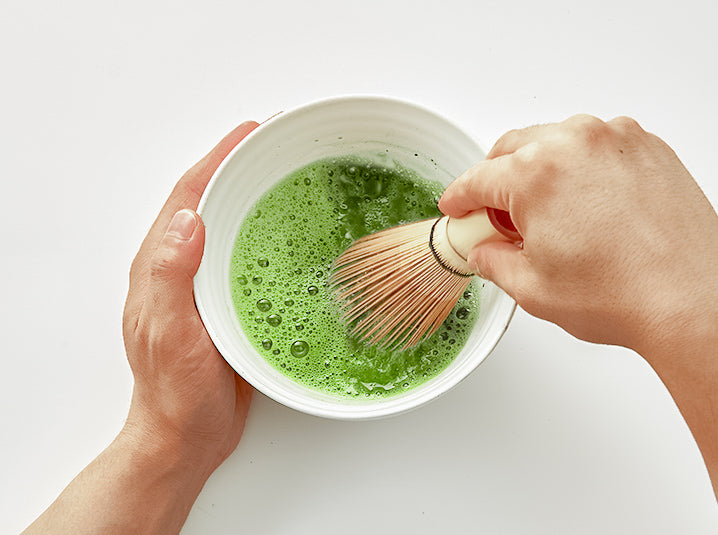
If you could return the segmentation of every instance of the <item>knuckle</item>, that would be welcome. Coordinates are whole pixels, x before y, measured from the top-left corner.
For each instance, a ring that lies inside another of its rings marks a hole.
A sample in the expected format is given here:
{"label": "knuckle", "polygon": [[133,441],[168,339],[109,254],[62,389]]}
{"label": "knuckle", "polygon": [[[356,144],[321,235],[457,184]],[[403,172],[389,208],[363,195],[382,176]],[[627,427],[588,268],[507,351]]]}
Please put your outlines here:
{"label": "knuckle", "polygon": [[630,117],[626,116],[619,116],[607,122],[609,125],[620,132],[625,133],[634,134],[638,134],[645,133],[643,129],[636,120]]}
{"label": "knuckle", "polygon": [[168,202],[172,202],[176,207],[175,212],[183,208],[196,208],[197,204],[203,193],[205,188],[205,183],[197,179],[202,175],[202,171],[197,169],[204,164],[201,161],[183,175],[181,179],[176,183],[169,197]]}
{"label": "knuckle", "polygon": [[552,178],[556,175],[558,168],[556,156],[550,147],[540,142],[532,142],[519,149],[515,154],[517,163],[519,167],[518,171],[525,179],[529,183],[541,182]]}
{"label": "knuckle", "polygon": [[159,281],[164,281],[172,276],[177,260],[177,254],[174,249],[167,247],[160,247],[157,250],[150,263],[149,272],[150,278]]}
{"label": "knuckle", "polygon": [[519,129],[513,129],[504,133],[496,142],[489,152],[487,156],[490,159],[507,153],[507,147],[511,146],[512,142],[519,134]]}
{"label": "knuckle", "polygon": [[520,148],[512,155],[512,159],[515,164],[521,167],[521,170],[525,172],[528,169],[534,168],[546,155],[546,148],[538,142],[532,142]]}
{"label": "knuckle", "polygon": [[196,207],[197,202],[201,197],[206,186],[197,183],[197,180],[191,180],[196,177],[184,178],[178,185],[181,195],[182,202],[181,207]]}
{"label": "knuckle", "polygon": [[590,128],[595,128],[605,124],[603,121],[595,116],[589,114],[581,113],[572,116],[565,121],[565,124],[571,126],[575,128],[583,128],[581,129]]}
{"label": "knuckle", "polygon": [[471,184],[477,177],[480,173],[484,165],[485,165],[483,161],[480,161],[473,165],[461,174],[455,181],[457,184],[461,184],[465,187],[469,187]]}
{"label": "knuckle", "polygon": [[464,193],[468,198],[473,199],[479,196],[481,192],[482,186],[480,178],[480,174],[474,166],[469,174],[466,174],[461,177],[461,185]]}
{"label": "knuckle", "polygon": [[569,119],[567,123],[582,142],[590,146],[595,146],[603,144],[608,138],[610,133],[610,129],[606,123],[600,119],[594,116],[586,114],[580,114]]}
{"label": "knuckle", "polygon": [[496,169],[501,168],[504,164],[504,160],[484,160],[474,166],[457,180],[461,180],[461,187],[463,196],[474,201],[483,203],[478,206],[486,203],[499,202],[503,205],[508,197],[509,180],[496,179]]}

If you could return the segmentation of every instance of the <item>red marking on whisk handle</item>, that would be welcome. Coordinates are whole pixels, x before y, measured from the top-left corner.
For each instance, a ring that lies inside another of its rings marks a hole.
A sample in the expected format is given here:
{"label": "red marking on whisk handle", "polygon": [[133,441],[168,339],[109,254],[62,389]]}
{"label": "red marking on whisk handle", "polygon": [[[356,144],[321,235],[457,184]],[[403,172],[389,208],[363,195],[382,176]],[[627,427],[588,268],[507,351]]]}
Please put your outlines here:
{"label": "red marking on whisk handle", "polygon": [[522,239],[513,222],[508,211],[501,210],[487,207],[486,210],[488,218],[495,229],[507,238],[513,241],[521,241]]}

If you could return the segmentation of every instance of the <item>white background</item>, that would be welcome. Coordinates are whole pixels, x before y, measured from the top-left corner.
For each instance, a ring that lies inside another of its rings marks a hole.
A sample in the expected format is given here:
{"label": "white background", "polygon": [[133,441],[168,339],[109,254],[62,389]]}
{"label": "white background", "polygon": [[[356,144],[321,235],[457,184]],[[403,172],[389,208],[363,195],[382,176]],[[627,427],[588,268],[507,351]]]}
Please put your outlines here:
{"label": "white background", "polygon": [[[444,114],[489,147],[504,130],[589,112],[605,119],[631,114],[675,149],[715,206],[718,202],[716,163],[716,10],[712,2],[548,1],[479,2],[463,1],[182,2],[4,1],[0,25],[1,97],[0,323],[2,429],[0,433],[0,533],[19,532],[48,506],[70,479],[109,443],[123,424],[132,386],[119,328],[130,262],[156,213],[179,176],[237,124],[249,118],[262,121],[278,111],[322,97],[346,93],[377,93],[410,99]],[[257,394],[240,447],[207,483],[182,533],[322,533],[651,534],[706,534],[718,532],[718,510],[699,451],[666,390],[646,363],[630,351],[578,342],[558,328],[519,312],[492,356],[464,382],[440,399],[410,414],[371,423],[334,422],[303,415]]]}

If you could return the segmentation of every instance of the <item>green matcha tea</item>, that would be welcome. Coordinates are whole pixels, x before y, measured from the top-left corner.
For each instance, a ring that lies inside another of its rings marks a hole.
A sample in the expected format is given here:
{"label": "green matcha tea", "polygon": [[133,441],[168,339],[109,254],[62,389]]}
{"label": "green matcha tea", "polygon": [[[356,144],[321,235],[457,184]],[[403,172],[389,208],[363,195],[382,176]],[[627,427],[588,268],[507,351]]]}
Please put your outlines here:
{"label": "green matcha tea", "polygon": [[416,347],[405,351],[381,349],[368,345],[348,335],[347,328],[339,322],[337,310],[328,288],[328,278],[332,263],[355,239],[391,226],[440,215],[436,205],[443,188],[438,182],[427,181],[404,167],[381,165],[354,157],[345,157],[317,161],[286,176],[262,196],[249,212],[239,231],[233,251],[230,278],[232,296],[239,321],[247,337],[260,353],[279,371],[307,387],[342,397],[386,397],[411,389],[440,373],[460,352],[477,318],[479,284],[474,280],[446,321],[436,333]]}

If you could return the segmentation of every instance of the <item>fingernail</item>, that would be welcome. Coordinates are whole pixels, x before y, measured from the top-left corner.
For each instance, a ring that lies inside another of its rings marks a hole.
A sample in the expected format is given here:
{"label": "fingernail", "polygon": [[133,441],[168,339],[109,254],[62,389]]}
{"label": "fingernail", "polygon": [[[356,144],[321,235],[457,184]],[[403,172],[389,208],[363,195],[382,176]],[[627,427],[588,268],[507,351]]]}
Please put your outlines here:
{"label": "fingernail", "polygon": [[193,211],[188,209],[182,209],[175,214],[172,219],[168,229],[167,234],[182,240],[189,240],[192,236],[197,226],[197,220]]}

